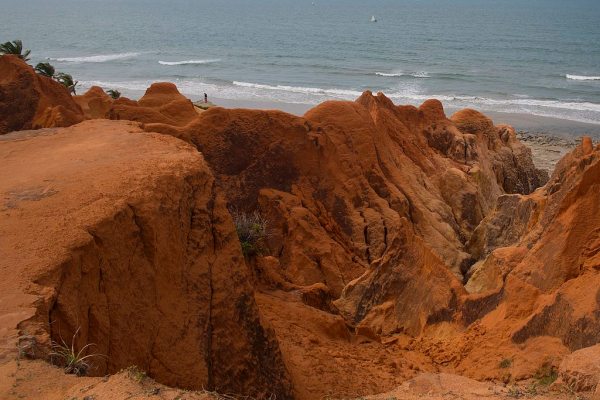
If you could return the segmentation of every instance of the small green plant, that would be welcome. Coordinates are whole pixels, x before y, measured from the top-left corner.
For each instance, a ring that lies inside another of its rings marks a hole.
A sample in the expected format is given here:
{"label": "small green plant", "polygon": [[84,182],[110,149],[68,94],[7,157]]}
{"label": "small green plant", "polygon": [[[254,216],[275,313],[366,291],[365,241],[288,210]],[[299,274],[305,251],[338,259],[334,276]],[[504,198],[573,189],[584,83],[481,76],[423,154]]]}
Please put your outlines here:
{"label": "small green plant", "polygon": [[556,367],[549,364],[544,364],[538,370],[535,375],[538,383],[543,386],[548,386],[554,382],[558,377],[558,372]]}
{"label": "small green plant", "polygon": [[250,257],[258,255],[262,255],[267,251],[266,240],[268,237],[268,221],[257,211],[250,213],[243,212],[235,210],[231,212],[243,253],[245,257]]}
{"label": "small green plant", "polygon": [[0,55],[8,54],[17,56],[26,62],[29,61],[29,56],[31,52],[30,50],[23,50],[23,45],[21,40],[15,40],[11,42],[6,42],[0,45]]}
{"label": "small green plant", "polygon": [[518,398],[522,397],[524,393],[521,390],[518,386],[514,385],[508,389],[508,391],[507,396],[513,398]]}
{"label": "small green plant", "polygon": [[512,365],[512,360],[508,358],[504,358],[499,364],[499,367],[503,369],[510,368]]}
{"label": "small green plant", "polygon": [[139,383],[143,382],[147,377],[147,376],[146,372],[142,370],[138,367],[134,365],[127,368],[127,372],[130,378],[134,380]]}
{"label": "small green plant", "polygon": [[50,77],[48,78],[53,78],[56,72],[54,67],[49,63],[45,62],[40,62],[34,68],[37,73],[43,76]]}
{"label": "small green plant", "polygon": [[66,73],[59,73],[55,75],[55,80],[64,86],[68,89],[70,93],[75,94],[76,94],[76,86],[78,85],[78,81],[74,81],[71,75]]}
{"label": "small green plant", "polygon": [[65,373],[79,376],[83,376],[87,374],[91,367],[89,360],[94,357],[100,357],[103,355],[97,354],[86,354],[88,348],[95,345],[93,343],[87,344],[77,351],[75,345],[75,341],[78,334],[79,334],[80,328],[77,329],[72,338],[70,346],[61,337],[61,343],[52,341],[51,343],[52,351],[50,355],[52,361],[54,362],[57,357],[61,366],[62,364]]}
{"label": "small green plant", "polygon": [[106,92],[111,98],[116,100],[117,99],[121,97],[121,93],[118,90],[112,89],[108,90]]}

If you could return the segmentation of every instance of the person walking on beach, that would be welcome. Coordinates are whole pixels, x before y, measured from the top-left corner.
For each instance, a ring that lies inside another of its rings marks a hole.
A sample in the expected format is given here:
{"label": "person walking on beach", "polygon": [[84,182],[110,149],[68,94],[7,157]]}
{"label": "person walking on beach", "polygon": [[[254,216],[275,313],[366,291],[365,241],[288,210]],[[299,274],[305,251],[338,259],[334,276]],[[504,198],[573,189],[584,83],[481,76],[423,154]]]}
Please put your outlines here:
{"label": "person walking on beach", "polygon": [[204,103],[208,103],[208,98],[207,93],[204,93]]}

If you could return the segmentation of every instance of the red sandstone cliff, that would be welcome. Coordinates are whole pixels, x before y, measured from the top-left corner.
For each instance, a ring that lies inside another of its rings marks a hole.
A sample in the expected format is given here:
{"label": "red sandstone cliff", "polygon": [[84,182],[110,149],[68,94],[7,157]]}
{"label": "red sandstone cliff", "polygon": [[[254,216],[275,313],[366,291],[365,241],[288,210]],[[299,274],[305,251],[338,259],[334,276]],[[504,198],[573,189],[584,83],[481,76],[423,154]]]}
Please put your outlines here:
{"label": "red sandstone cliff", "polygon": [[[100,367],[109,372],[135,362],[164,383],[194,387],[200,382],[230,392],[312,399],[330,395],[342,398],[385,392],[413,399],[423,387],[442,393],[451,386],[469,398],[494,397],[498,393],[445,373],[512,383],[559,371],[562,382],[577,390],[595,390],[599,365],[586,361],[600,341],[599,260],[600,148],[588,141],[560,162],[550,180],[533,166],[530,151],[516,139],[512,127],[498,126],[475,110],[462,110],[447,119],[440,102],[431,99],[419,107],[395,105],[383,95],[366,92],[355,102],[325,102],[299,117],[276,111],[211,109],[199,115],[171,84],[156,84],[137,102],[125,99],[111,102],[97,88],[76,99],[88,118],[128,119],[143,122],[144,131],[173,135],[143,134],[130,124],[92,121],[47,137],[35,137],[22,143],[3,143],[16,168],[22,161],[9,146],[39,146],[40,139],[71,152],[87,130],[84,155],[38,172],[34,165],[13,176],[3,192],[17,207],[7,206],[10,265],[2,270],[16,296],[40,296],[37,306],[10,312],[22,333],[57,336],[59,324],[72,332],[83,318],[82,343],[94,340],[109,357]],[[269,220],[268,254],[244,260],[226,206],[242,211],[258,211]],[[37,265],[16,276],[9,271],[27,265],[16,249],[25,248]],[[49,183],[24,192],[13,188],[29,180]],[[50,218],[60,208],[74,210],[72,217]],[[48,238],[50,230],[56,242],[33,240],[17,245],[24,238]],[[29,223],[46,215],[51,224]],[[97,176],[98,162],[109,171]],[[114,128],[123,138],[104,133]],[[27,308],[36,297],[23,297]],[[75,182],[95,182],[79,189]]]}
{"label": "red sandstone cliff", "polygon": [[222,196],[216,190],[212,174],[197,151],[181,141],[165,136],[143,133],[131,122],[93,121],[62,130],[40,130],[5,135],[0,142],[0,154],[4,167],[0,173],[2,199],[0,229],[2,314],[11,318],[3,320],[2,348],[11,356],[20,347],[29,355],[38,357],[48,352],[49,339],[70,341],[77,330],[76,348],[94,342],[93,352],[106,356],[94,358],[92,375],[102,375],[135,365],[160,382],[183,388],[214,388],[261,397],[273,394],[280,398],[291,398],[290,384],[274,336],[261,322],[239,244]]}
{"label": "red sandstone cliff", "polygon": [[3,54],[0,58],[0,135],[14,130],[35,129],[46,127],[63,127],[72,125],[83,120],[82,110],[74,101],[66,88],[52,79],[36,74],[33,68],[17,57]]}

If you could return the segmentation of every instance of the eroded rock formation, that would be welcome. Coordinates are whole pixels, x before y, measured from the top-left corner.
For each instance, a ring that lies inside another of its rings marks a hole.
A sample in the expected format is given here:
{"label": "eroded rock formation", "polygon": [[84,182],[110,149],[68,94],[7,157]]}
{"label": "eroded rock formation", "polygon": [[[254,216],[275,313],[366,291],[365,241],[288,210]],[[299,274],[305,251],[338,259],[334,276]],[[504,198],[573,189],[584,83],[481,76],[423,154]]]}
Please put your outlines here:
{"label": "eroded rock formation", "polygon": [[[61,206],[62,221],[45,228],[29,222],[10,234],[12,249],[22,237],[46,237],[67,231],[57,241],[28,252],[44,273],[25,259],[27,275],[10,284],[25,305],[38,304],[11,314],[22,332],[41,341],[65,328],[69,335],[84,321],[79,345],[93,340],[109,357],[98,366],[104,373],[135,362],[166,384],[194,387],[205,384],[228,392],[312,399],[328,396],[347,398],[385,392],[410,398],[452,389],[469,398],[503,396],[469,379],[507,383],[556,377],[577,390],[593,391],[598,382],[595,364],[582,361],[600,340],[600,148],[587,139],[558,165],[550,179],[533,165],[530,151],[516,139],[513,128],[497,125],[476,110],[462,110],[447,119],[440,101],[428,100],[419,107],[397,106],[383,95],[366,92],[354,102],[325,102],[299,117],[276,111],[229,110],[216,107],[200,113],[171,84],[156,84],[137,102],[127,99],[109,100],[96,88],[77,99],[88,118],[128,119],[142,122],[145,133],[127,123],[92,121],[72,129],[91,132],[85,152],[62,165],[32,174],[44,189],[14,189],[26,181],[7,180],[5,210],[13,221],[27,221],[28,212],[49,213]],[[242,212],[258,211],[269,221],[268,253],[244,258],[227,209]],[[84,140],[69,130],[44,131],[20,146],[37,141]],[[104,132],[113,128],[124,137],[118,140]],[[109,170],[107,176],[97,174],[98,163]],[[11,265],[24,261],[12,251]],[[25,293],[24,284],[35,282]]]}
{"label": "eroded rock formation", "polygon": [[34,129],[49,127],[65,127],[81,122],[84,118],[81,108],[75,103],[67,89],[50,78],[36,74],[32,67],[16,56],[8,55],[1,55],[0,60],[0,134],[6,133],[17,130]]}
{"label": "eroded rock formation", "polygon": [[219,389],[261,397],[291,398],[291,388],[274,335],[261,322],[237,237],[223,198],[216,190],[212,174],[197,151],[183,142],[166,136],[144,133],[132,122],[92,121],[62,130],[43,130],[5,135],[0,143],[2,208],[0,226],[2,262],[2,311],[22,322],[10,324],[10,335],[3,335],[3,348],[10,348],[18,334],[19,344],[38,356],[48,350],[49,340],[70,342],[74,335],[77,349],[94,342],[93,352],[104,355],[94,359],[93,375],[104,375],[135,364],[160,382],[177,387]]}

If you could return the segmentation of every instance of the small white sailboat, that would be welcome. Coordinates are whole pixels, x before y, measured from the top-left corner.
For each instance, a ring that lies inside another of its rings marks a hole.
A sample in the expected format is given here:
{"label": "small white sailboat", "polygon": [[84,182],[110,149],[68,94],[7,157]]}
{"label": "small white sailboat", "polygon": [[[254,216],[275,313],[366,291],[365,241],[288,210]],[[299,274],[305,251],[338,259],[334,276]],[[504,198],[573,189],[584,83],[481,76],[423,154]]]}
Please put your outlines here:
{"label": "small white sailboat", "polygon": [[374,15],[371,17],[371,22],[377,22],[377,20]]}

